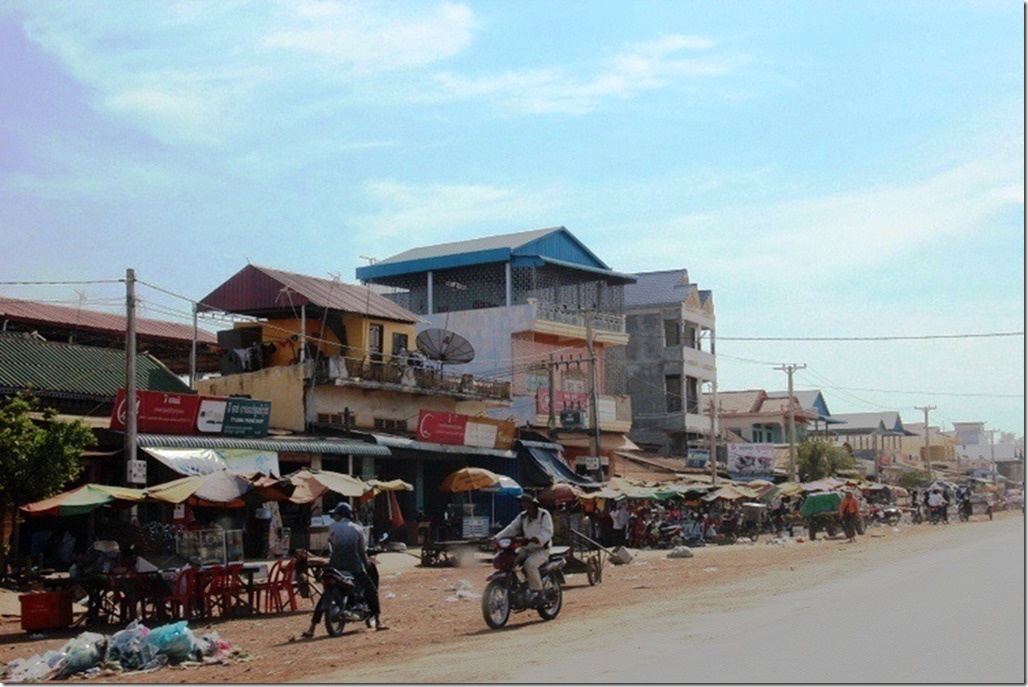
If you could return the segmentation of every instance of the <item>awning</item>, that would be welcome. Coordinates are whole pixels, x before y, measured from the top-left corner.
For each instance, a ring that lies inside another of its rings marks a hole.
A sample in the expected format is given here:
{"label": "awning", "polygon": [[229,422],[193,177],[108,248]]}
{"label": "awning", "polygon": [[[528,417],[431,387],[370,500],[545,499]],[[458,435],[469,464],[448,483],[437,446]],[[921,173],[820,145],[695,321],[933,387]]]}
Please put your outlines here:
{"label": "awning", "polygon": [[230,470],[236,473],[245,474],[259,473],[269,475],[280,476],[278,452],[242,449],[182,448],[163,448],[145,447],[143,450],[173,470],[184,475],[202,475],[224,470]]}
{"label": "awning", "polygon": [[[445,454],[449,456],[473,456],[480,455],[512,459],[517,459],[517,454],[513,451],[472,446],[454,445],[419,441],[399,436],[373,433],[368,435],[378,444],[378,448],[393,449],[410,450],[430,453]],[[374,443],[367,445],[375,447]]]}
{"label": "awning", "polygon": [[545,487],[558,482],[562,482],[584,487],[599,488],[601,484],[575,473],[553,449],[541,446],[551,446],[559,449],[559,445],[522,441],[520,454],[521,458],[520,467],[521,478],[520,482],[524,486],[537,487]]}
{"label": "awning", "polygon": [[361,441],[320,439],[242,439],[226,437],[213,437],[189,435],[139,434],[137,444],[141,448],[239,449],[282,452],[336,454],[360,456],[389,456],[391,451],[387,447]]}

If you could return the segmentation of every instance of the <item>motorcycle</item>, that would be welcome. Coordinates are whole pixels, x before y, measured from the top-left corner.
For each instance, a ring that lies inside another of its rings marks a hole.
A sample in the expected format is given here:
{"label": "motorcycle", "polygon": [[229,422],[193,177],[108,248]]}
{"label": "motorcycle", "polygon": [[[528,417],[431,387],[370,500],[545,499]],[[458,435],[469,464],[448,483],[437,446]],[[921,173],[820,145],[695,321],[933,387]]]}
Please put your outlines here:
{"label": "motorcycle", "polygon": [[[363,588],[350,572],[327,567],[321,572],[320,579],[323,588],[324,622],[327,633],[334,637],[342,635],[347,622],[364,622],[369,629],[375,629],[376,620],[372,612]],[[376,585],[378,576],[375,558],[370,558],[368,574]],[[369,557],[382,550],[368,548]]]}
{"label": "motorcycle", "polygon": [[548,561],[539,569],[543,587],[541,602],[533,603],[534,595],[523,575],[518,573],[519,549],[527,543],[527,539],[502,538],[493,545],[498,549],[491,564],[497,570],[490,575],[482,599],[482,611],[485,622],[491,629],[499,629],[507,623],[511,613],[534,609],[546,621],[556,618],[562,607],[562,586],[564,582],[563,569],[567,561],[563,555],[551,553]]}
{"label": "motorcycle", "polygon": [[870,517],[872,522],[883,524],[890,526],[894,526],[901,520],[902,512],[898,506],[890,505],[884,506],[873,506],[871,510]]}

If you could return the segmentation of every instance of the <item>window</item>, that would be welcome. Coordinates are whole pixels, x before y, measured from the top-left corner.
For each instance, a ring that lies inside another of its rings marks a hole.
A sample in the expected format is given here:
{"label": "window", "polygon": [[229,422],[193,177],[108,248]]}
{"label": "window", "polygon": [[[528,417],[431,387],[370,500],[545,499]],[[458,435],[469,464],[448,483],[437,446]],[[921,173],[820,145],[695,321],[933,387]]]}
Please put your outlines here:
{"label": "window", "polygon": [[666,398],[666,411],[669,413],[681,412],[683,406],[682,379],[680,375],[670,375],[665,376]]}
{"label": "window", "polygon": [[378,430],[407,432],[407,422],[405,419],[401,420],[378,418],[374,418],[374,428]]}
{"label": "window", "polygon": [[664,330],[665,346],[680,346],[682,342],[680,324],[678,320],[668,319],[664,319]]}
{"label": "window", "polygon": [[369,324],[368,348],[369,356],[372,361],[381,362],[383,350],[383,337],[384,333],[383,326],[379,324]]}
{"label": "window", "polygon": [[409,339],[408,335],[403,333],[392,333],[392,355],[397,355],[405,352],[409,352],[409,346],[408,348]]}

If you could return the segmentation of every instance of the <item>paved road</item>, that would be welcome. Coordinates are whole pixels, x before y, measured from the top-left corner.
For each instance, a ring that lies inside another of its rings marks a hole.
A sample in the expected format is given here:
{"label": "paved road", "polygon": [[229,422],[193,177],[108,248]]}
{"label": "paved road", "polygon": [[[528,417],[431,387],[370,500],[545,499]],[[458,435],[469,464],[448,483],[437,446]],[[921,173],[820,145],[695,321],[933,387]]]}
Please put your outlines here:
{"label": "paved road", "polygon": [[831,580],[798,592],[765,595],[756,604],[723,613],[700,615],[675,611],[681,601],[671,599],[661,607],[628,607],[615,617],[525,625],[503,632],[483,632],[447,655],[435,654],[357,674],[347,671],[330,677],[335,680],[553,683],[768,682],[859,683],[1025,683],[1025,529],[1021,517],[953,529],[953,545],[929,552],[900,556],[885,565]]}

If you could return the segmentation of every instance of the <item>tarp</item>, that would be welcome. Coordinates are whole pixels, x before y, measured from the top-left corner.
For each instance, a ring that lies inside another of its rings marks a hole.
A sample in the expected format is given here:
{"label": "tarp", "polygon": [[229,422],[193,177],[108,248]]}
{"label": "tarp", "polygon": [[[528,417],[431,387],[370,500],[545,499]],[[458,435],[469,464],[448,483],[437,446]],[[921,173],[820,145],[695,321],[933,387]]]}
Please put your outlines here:
{"label": "tarp", "polygon": [[758,494],[744,487],[731,485],[727,485],[701,498],[706,501],[713,501],[718,499],[735,501],[741,499],[756,499]]}
{"label": "tarp", "polygon": [[519,443],[520,471],[520,483],[526,487],[545,487],[557,482],[562,482],[589,488],[600,487],[601,485],[574,472],[560,456],[552,449],[543,448],[535,442],[527,442],[523,441]]}
{"label": "tarp", "polygon": [[812,493],[808,495],[803,504],[801,510],[802,517],[809,517],[813,514],[830,511],[837,511],[842,500],[842,495],[836,491],[820,493]]}
{"label": "tarp", "polygon": [[240,474],[261,473],[279,476],[278,452],[273,451],[230,448],[225,449],[215,448],[174,448],[142,447],[144,451],[180,474],[189,475],[207,474],[227,469]]}
{"label": "tarp", "polygon": [[144,497],[143,489],[137,489],[96,484],[87,484],[75,489],[21,507],[21,510],[31,515],[72,516],[86,514],[104,505],[120,500],[129,503],[141,501]]}

